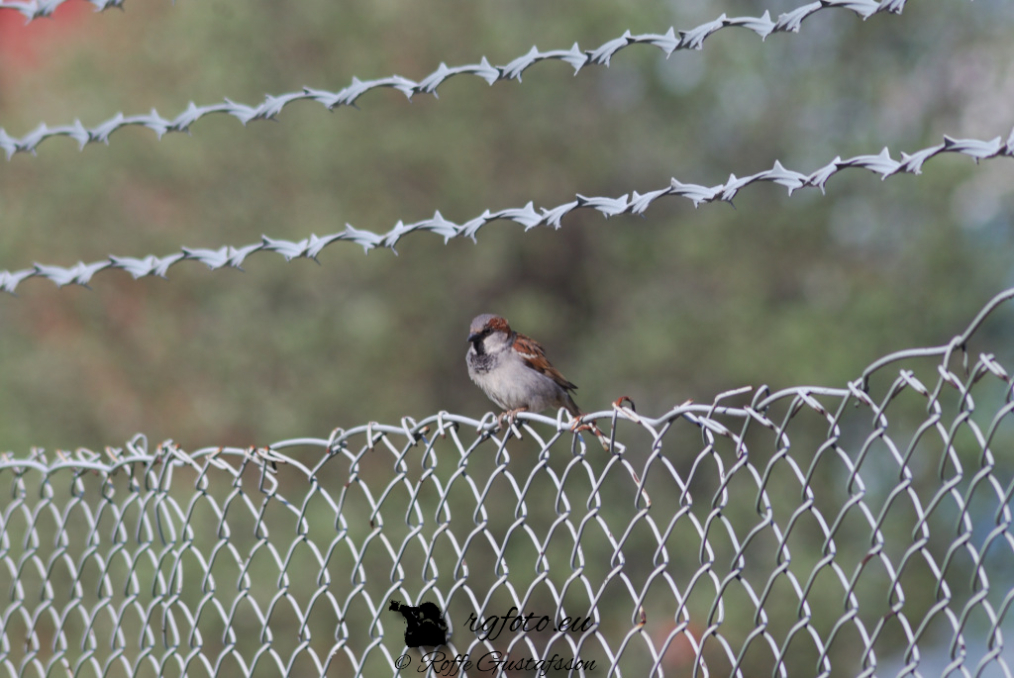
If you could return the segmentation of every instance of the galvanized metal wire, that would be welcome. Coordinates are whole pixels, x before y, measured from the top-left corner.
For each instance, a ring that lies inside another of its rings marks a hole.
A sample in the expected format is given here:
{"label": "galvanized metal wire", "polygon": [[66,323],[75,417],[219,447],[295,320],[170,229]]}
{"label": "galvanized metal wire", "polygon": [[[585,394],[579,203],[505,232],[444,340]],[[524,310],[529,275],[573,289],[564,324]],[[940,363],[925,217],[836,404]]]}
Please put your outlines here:
{"label": "galvanized metal wire", "polygon": [[445,243],[453,238],[466,237],[475,240],[479,230],[493,221],[510,221],[523,225],[526,231],[541,226],[561,227],[563,217],[577,209],[593,209],[608,217],[627,213],[641,215],[657,200],[671,195],[690,199],[694,205],[722,201],[731,203],[741,189],[754,183],[771,182],[787,187],[789,194],[800,188],[819,188],[823,193],[828,179],[846,168],[868,169],[886,178],[901,173],[920,174],[924,163],[934,156],[947,153],[963,154],[976,160],[1014,156],[1014,130],[1006,140],[954,139],[945,135],[942,143],[910,154],[902,152],[900,161],[893,159],[886,147],[878,155],[863,155],[842,159],[839,155],[826,165],[808,174],[786,169],[777,160],[771,169],[742,177],[732,174],[726,183],[710,186],[683,183],[673,177],[668,187],[640,194],[636,191],[617,197],[588,197],[578,194],[575,200],[550,208],[535,209],[532,202],[520,207],[484,211],[481,215],[461,224],[448,221],[438,210],[432,218],[406,224],[401,221],[385,233],[362,230],[346,223],[345,230],[320,237],[315,234],[298,242],[262,236],[261,241],[237,247],[229,245],[217,249],[184,247],[178,252],[163,256],[149,255],[142,258],[112,255],[104,260],[67,267],[36,263],[33,267],[15,271],[0,270],[0,290],[13,294],[22,281],[32,278],[47,278],[60,287],[73,284],[87,287],[95,274],[101,271],[120,269],[129,272],[134,279],[149,276],[165,277],[169,267],[183,261],[199,261],[212,270],[228,267],[240,269],[249,255],[262,251],[279,253],[288,261],[299,258],[315,259],[325,247],[336,242],[349,242],[363,247],[366,252],[376,248],[394,248],[404,236],[417,232],[433,233],[444,238]]}
{"label": "galvanized metal wire", "polygon": [[[609,452],[562,417],[521,414],[515,429],[498,430],[492,413],[480,420],[445,412],[393,425],[371,423],[318,438],[288,439],[260,449],[207,448],[188,453],[170,440],[153,447],[140,434],[121,448],[2,455],[0,477],[9,489],[0,527],[0,588],[7,595],[0,620],[0,666],[7,676],[48,675],[393,675],[426,670],[426,654],[405,647],[405,623],[388,605],[433,602],[443,611],[451,633],[444,656],[477,659],[496,651],[523,659],[595,660],[595,668],[575,675],[1010,676],[1010,650],[1003,635],[1014,600],[1012,502],[1014,489],[1011,367],[988,348],[1006,349],[1010,338],[980,328],[991,314],[1009,323],[1014,288],[994,297],[966,330],[944,345],[887,355],[844,386],[743,389],[719,395],[711,404],[685,403],[657,417],[645,416],[624,400],[590,415],[615,443]],[[565,616],[591,617],[595,625],[579,633],[486,628],[472,622],[508,614],[512,608],[557,622]],[[435,663],[428,675],[454,675]],[[493,675],[474,666],[464,675]]]}
{"label": "galvanized metal wire", "polygon": [[[296,101],[313,100],[332,110],[341,106],[354,106],[363,95],[375,89],[391,88],[401,92],[411,99],[416,94],[436,94],[438,87],[448,79],[460,75],[476,75],[491,85],[501,80],[521,79],[523,72],[538,62],[556,60],[568,63],[578,72],[587,65],[608,65],[615,54],[632,45],[652,45],[662,50],[667,57],[677,50],[702,49],[704,41],[719,30],[730,27],[747,28],[763,39],[774,33],[798,32],[806,19],[820,11],[831,8],[848,9],[864,19],[879,13],[901,14],[907,0],[818,0],[781,15],[773,21],[767,11],[760,17],[727,17],[724,13],[714,20],[678,33],[671,26],[666,33],[633,35],[628,31],[592,50],[581,50],[576,42],[570,49],[542,51],[535,47],[503,66],[492,66],[484,56],[478,63],[449,67],[443,63],[434,71],[418,81],[396,75],[363,81],[353,77],[350,85],[336,92],[305,87],[301,91],[267,96],[261,105],[247,105],[226,99],[220,103],[198,106],[192,100],[187,109],[172,119],[163,118],[154,108],[149,114],[125,116],[122,112],[88,129],[77,119],[71,124],[50,127],[43,122],[34,130],[20,137],[13,137],[0,127],[0,145],[9,159],[18,152],[35,152],[39,144],[49,138],[65,136],[76,140],[82,149],[90,143],[107,143],[113,133],[126,127],[139,126],[153,130],[160,139],[169,132],[189,132],[192,125],[205,116],[224,113],[233,116],[245,125],[254,120],[274,119],[287,106]],[[65,0],[0,0],[0,9],[16,9],[30,19],[48,15]],[[101,9],[122,4],[122,0],[88,0]]]}

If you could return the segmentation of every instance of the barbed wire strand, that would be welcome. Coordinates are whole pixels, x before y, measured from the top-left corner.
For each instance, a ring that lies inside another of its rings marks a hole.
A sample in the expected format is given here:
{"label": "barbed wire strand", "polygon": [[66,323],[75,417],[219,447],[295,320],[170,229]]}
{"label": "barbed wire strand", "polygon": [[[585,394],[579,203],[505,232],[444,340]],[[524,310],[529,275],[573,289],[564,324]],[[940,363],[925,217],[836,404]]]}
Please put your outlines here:
{"label": "barbed wire strand", "polygon": [[408,224],[399,221],[386,234],[358,229],[347,223],[343,231],[323,236],[313,235],[299,242],[263,236],[260,242],[239,247],[223,246],[217,249],[183,247],[179,252],[160,257],[151,255],[141,258],[112,255],[104,260],[67,267],[36,263],[33,268],[0,271],[0,290],[13,294],[22,281],[35,277],[50,279],[59,287],[72,284],[87,287],[95,274],[106,269],[122,269],[137,279],[147,276],[165,277],[169,267],[186,260],[199,261],[212,270],[226,267],[240,269],[247,256],[260,251],[276,252],[289,261],[299,258],[316,259],[323,249],[334,242],[351,242],[363,247],[365,252],[378,248],[394,249],[403,236],[416,232],[429,232],[443,237],[445,243],[454,238],[466,237],[476,241],[477,232],[487,224],[500,220],[517,222],[527,230],[545,226],[561,229],[563,217],[577,209],[593,209],[608,217],[626,213],[641,215],[657,200],[670,196],[678,196],[691,200],[695,207],[712,202],[731,202],[742,188],[758,182],[771,182],[787,187],[789,195],[800,188],[819,188],[823,193],[829,179],[843,169],[860,168],[880,174],[883,179],[899,173],[920,174],[925,163],[939,154],[958,153],[978,160],[1014,156],[1014,133],[1013,129],[1005,142],[999,137],[989,140],[944,138],[942,143],[910,154],[902,152],[900,161],[893,159],[886,147],[878,155],[862,155],[844,159],[838,155],[828,164],[808,174],[787,169],[777,160],[771,169],[743,177],[731,174],[727,182],[711,186],[683,183],[673,177],[668,187],[642,194],[636,191],[614,198],[577,195],[575,200],[547,209],[536,210],[531,201],[523,207],[484,211],[481,215],[461,224],[449,221],[437,210],[431,218]]}
{"label": "barbed wire strand", "polygon": [[[81,149],[91,143],[107,143],[112,132],[126,127],[139,126],[153,130],[159,139],[169,132],[189,132],[191,125],[204,116],[220,113],[231,115],[245,125],[254,120],[274,119],[290,103],[305,100],[315,101],[332,110],[340,106],[354,106],[359,98],[374,89],[391,88],[400,91],[410,99],[419,93],[436,94],[439,86],[449,78],[459,75],[475,75],[492,85],[501,80],[521,79],[523,72],[538,62],[556,60],[568,63],[578,72],[587,65],[609,65],[611,58],[625,47],[641,44],[656,46],[669,56],[675,51],[687,49],[702,50],[705,39],[722,29],[737,26],[751,30],[763,39],[774,33],[798,33],[804,20],[824,9],[837,8],[850,10],[865,20],[877,13],[901,13],[907,0],[818,0],[781,15],[774,21],[767,10],[761,17],[727,17],[724,13],[716,19],[686,31],[676,31],[671,27],[666,33],[633,35],[628,31],[592,50],[581,50],[576,42],[569,50],[540,51],[537,46],[503,66],[492,66],[484,56],[479,63],[450,67],[443,63],[434,71],[417,82],[399,75],[365,81],[353,77],[351,85],[335,92],[304,87],[303,91],[265,96],[264,102],[254,107],[226,99],[221,103],[199,106],[191,101],[187,109],[171,120],[164,118],[153,108],[149,114],[125,116],[122,112],[91,128],[87,128],[76,118],[73,124],[51,127],[44,123],[20,138],[13,137],[0,127],[0,145],[9,160],[17,153],[26,152],[34,153],[41,142],[52,137],[65,136],[77,141]],[[39,5],[36,10],[49,12],[64,0],[29,0],[25,2],[0,0],[0,8],[15,8],[28,16],[31,5]],[[94,4],[101,4],[107,0],[88,0]]]}

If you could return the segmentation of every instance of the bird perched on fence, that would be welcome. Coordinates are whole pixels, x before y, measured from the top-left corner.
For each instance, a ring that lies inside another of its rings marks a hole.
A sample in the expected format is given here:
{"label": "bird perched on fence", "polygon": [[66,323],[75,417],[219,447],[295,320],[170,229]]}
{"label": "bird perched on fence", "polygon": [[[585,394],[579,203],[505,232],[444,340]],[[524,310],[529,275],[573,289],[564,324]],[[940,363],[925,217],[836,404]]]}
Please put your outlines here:
{"label": "bird perched on fence", "polygon": [[[549,363],[542,346],[534,340],[512,330],[505,318],[491,314],[482,314],[472,320],[468,338],[470,346],[466,354],[466,360],[469,376],[493,402],[505,410],[499,417],[500,423],[506,417],[512,420],[521,411],[539,412],[549,408],[564,408],[576,419],[583,415],[570,393],[578,388]],[[583,429],[591,430],[608,450],[608,440],[593,423],[583,425]]]}

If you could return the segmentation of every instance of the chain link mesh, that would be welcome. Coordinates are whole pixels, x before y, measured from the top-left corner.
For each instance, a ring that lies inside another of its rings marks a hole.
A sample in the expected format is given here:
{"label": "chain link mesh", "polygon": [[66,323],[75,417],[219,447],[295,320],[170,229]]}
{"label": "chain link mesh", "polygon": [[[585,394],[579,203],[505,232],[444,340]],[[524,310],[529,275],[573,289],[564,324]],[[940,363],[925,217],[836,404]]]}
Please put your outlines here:
{"label": "chain link mesh", "polygon": [[[613,441],[611,452],[563,419],[523,413],[512,430],[499,430],[492,413],[479,420],[443,412],[419,421],[336,430],[328,439],[293,439],[258,449],[208,448],[188,453],[169,440],[151,450],[143,435],[102,453],[34,450],[26,457],[3,456],[0,469],[8,489],[0,536],[0,580],[8,595],[2,618],[0,664],[9,676],[394,675],[396,662],[426,669],[426,650],[406,649],[405,623],[389,604],[436,603],[451,630],[445,656],[579,659],[596,665],[575,675],[828,676],[917,675],[1011,676],[1002,633],[1014,596],[1012,519],[1014,404],[1009,371],[993,353],[969,351],[985,318],[1014,296],[1014,288],[993,299],[963,335],[938,348],[903,351],[880,360],[845,388],[742,389],[721,395],[710,405],[686,403],[657,418],[644,417],[622,398],[611,410],[589,414]],[[515,609],[553,622],[543,629],[496,629],[488,622]],[[581,632],[550,631],[565,616],[594,620]],[[465,675],[491,675],[488,664]]]}

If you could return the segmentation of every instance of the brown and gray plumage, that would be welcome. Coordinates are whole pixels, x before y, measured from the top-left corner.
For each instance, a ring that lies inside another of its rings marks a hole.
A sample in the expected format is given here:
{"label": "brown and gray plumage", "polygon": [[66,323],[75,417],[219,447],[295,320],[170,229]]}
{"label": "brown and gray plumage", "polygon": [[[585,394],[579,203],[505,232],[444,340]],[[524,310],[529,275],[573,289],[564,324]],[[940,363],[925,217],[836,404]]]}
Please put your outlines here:
{"label": "brown and gray plumage", "polygon": [[[483,314],[473,318],[469,331],[466,360],[469,376],[495,404],[504,409],[500,421],[505,417],[513,419],[518,412],[540,412],[549,408],[565,408],[577,421],[583,414],[570,394],[578,387],[565,378],[549,361],[542,346],[536,341],[511,329],[506,319],[492,314]],[[604,450],[611,451],[612,443],[593,422],[578,425],[576,420],[571,430],[576,431],[589,430],[600,442]],[[650,499],[643,493],[646,502],[650,506]],[[638,477],[631,471],[636,482]]]}
{"label": "brown and gray plumage", "polygon": [[487,396],[510,416],[522,411],[538,412],[551,408],[565,408],[574,418],[583,415],[570,394],[578,388],[565,378],[549,361],[542,346],[536,341],[512,330],[504,318],[490,314],[476,316],[471,323],[468,339],[470,346],[466,355],[466,361],[470,378],[480,387]]}

